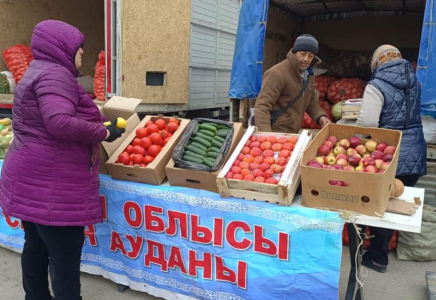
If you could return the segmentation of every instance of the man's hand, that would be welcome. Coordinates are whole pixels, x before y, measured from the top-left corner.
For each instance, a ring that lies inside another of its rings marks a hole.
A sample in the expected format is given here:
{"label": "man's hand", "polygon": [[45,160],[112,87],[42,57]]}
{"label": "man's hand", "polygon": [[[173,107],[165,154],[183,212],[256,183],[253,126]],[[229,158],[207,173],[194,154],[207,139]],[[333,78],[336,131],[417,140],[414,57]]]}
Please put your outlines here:
{"label": "man's hand", "polygon": [[319,124],[323,127],[332,122],[331,121],[331,120],[324,116],[322,116],[319,120]]}

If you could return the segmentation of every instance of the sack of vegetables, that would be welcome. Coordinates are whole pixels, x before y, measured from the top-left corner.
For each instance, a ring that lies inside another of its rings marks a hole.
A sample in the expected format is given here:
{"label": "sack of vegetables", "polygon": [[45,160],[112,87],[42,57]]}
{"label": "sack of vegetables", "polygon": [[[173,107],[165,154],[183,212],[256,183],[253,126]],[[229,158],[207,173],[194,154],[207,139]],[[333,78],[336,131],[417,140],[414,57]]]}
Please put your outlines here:
{"label": "sack of vegetables", "polygon": [[176,167],[180,168],[211,172],[218,170],[225,162],[226,157],[230,148],[233,136],[233,125],[228,122],[212,119],[199,118],[191,120],[187,127],[179,142],[174,149],[172,157]]}

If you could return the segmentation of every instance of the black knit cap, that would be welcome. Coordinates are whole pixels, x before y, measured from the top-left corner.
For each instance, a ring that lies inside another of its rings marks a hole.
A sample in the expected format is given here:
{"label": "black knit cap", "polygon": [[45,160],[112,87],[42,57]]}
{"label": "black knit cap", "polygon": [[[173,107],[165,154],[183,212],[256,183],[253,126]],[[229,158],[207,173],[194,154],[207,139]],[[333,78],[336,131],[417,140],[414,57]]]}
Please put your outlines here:
{"label": "black knit cap", "polygon": [[307,34],[303,34],[296,38],[296,40],[293,49],[293,53],[300,51],[309,51],[315,54],[316,55],[318,51],[318,42],[314,36]]}

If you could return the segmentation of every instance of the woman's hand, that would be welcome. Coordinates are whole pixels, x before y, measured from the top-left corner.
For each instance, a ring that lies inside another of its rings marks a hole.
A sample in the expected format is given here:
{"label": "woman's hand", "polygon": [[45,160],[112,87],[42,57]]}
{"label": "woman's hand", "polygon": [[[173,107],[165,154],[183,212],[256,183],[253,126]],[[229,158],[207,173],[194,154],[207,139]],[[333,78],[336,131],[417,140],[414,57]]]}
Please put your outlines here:
{"label": "woman's hand", "polygon": [[330,123],[332,123],[331,120],[324,116],[322,116],[319,120],[319,124],[323,127]]}

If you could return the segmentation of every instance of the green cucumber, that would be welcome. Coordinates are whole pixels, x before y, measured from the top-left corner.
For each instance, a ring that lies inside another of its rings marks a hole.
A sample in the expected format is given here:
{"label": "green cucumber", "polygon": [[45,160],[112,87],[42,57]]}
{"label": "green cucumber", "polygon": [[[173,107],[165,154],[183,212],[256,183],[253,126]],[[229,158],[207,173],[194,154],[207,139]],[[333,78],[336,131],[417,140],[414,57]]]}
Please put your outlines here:
{"label": "green cucumber", "polygon": [[184,152],[185,157],[186,156],[189,156],[195,158],[202,159],[200,160],[204,159],[204,155],[199,154],[192,151],[188,151],[190,150]]}
{"label": "green cucumber", "polygon": [[205,146],[197,142],[192,142],[188,145],[193,146],[202,150],[205,152],[209,151],[207,150],[209,149]]}
{"label": "green cucumber", "polygon": [[197,125],[194,130],[192,135],[194,135],[198,132],[200,128],[199,125]]}
{"label": "green cucumber", "polygon": [[215,160],[212,160],[214,161],[208,159],[204,159],[202,163],[203,164],[211,168],[214,166]]}
{"label": "green cucumber", "polygon": [[203,150],[193,145],[188,145],[190,146],[185,147],[185,154],[188,151],[195,153],[204,157],[206,155],[206,151]]}
{"label": "green cucumber", "polygon": [[215,136],[214,139],[222,143],[224,143],[225,139],[224,138],[219,136]]}
{"label": "green cucumber", "polygon": [[203,161],[204,160],[200,159],[188,156],[189,155],[184,155],[183,158],[184,161],[197,163],[201,164]]}
{"label": "green cucumber", "polygon": [[210,143],[212,143],[211,145],[215,146],[213,147],[221,148],[223,143],[216,140],[214,140]]}
{"label": "green cucumber", "polygon": [[219,130],[216,134],[216,136],[219,136],[225,138],[230,132],[230,130]]}
{"label": "green cucumber", "polygon": [[212,132],[215,133],[217,132],[217,128],[211,125],[203,124],[201,124],[200,127],[200,129],[204,129]]}
{"label": "green cucumber", "polygon": [[[207,147],[208,148],[210,148],[212,145],[212,143],[202,138],[202,137],[197,136],[192,139],[192,140],[201,144]],[[213,141],[211,142],[215,142],[217,141]]]}
{"label": "green cucumber", "polygon": [[200,137],[210,142],[212,142],[214,138],[204,134],[200,132],[199,132],[195,135],[198,137]]}
{"label": "green cucumber", "polygon": [[217,152],[208,152],[206,156],[211,158],[215,158],[216,159],[218,157],[219,153]]}
{"label": "green cucumber", "polygon": [[214,147],[212,147],[208,150],[211,152],[220,152],[220,148]]}
{"label": "green cucumber", "polygon": [[217,128],[220,126],[218,124],[210,122],[201,123],[204,125],[209,125]]}
{"label": "green cucumber", "polygon": [[203,129],[202,129],[198,131],[200,132],[198,133],[201,133],[211,137],[213,137],[216,135],[211,131]]}

